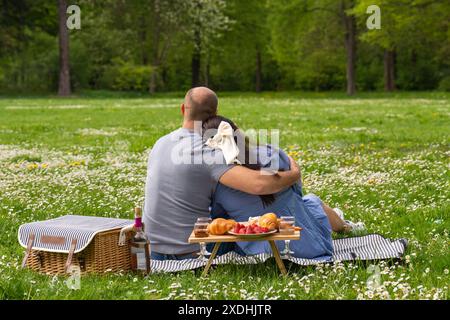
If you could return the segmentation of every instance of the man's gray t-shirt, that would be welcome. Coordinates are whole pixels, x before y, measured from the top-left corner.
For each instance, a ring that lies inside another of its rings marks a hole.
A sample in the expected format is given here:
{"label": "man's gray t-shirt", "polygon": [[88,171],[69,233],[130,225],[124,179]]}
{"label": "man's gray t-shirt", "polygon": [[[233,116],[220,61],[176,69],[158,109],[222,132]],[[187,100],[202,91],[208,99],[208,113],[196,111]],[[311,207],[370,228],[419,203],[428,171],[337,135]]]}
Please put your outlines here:
{"label": "man's gray t-shirt", "polygon": [[209,208],[214,190],[221,176],[233,166],[225,163],[223,155],[220,150],[214,150],[204,145],[201,135],[185,128],[181,128],[161,138],[156,142],[149,156],[147,176],[145,191],[145,199],[143,220],[145,224],[146,231],[151,243],[151,251],[167,254],[180,254],[193,252],[199,249],[198,244],[188,244],[188,238],[198,217],[209,217]]}

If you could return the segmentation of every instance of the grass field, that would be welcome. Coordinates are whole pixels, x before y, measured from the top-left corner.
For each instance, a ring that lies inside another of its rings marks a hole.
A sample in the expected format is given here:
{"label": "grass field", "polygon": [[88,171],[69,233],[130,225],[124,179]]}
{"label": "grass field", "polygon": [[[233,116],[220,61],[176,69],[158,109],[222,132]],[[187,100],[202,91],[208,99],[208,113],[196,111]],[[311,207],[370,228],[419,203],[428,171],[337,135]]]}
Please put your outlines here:
{"label": "grass field", "polygon": [[369,233],[380,233],[389,238],[404,237],[411,243],[403,261],[380,262],[382,286],[372,291],[365,284],[370,274],[365,263],[344,263],[308,268],[291,266],[289,277],[280,278],[274,261],[255,266],[218,266],[207,279],[200,279],[198,271],[153,275],[143,278],[130,274],[109,274],[82,277],[80,290],[69,290],[64,282],[66,278],[40,275],[18,268],[24,252],[17,242],[17,229],[23,223],[71,214],[132,218],[132,207],[143,199],[147,154],[157,138],[181,126],[181,119],[178,107],[182,100],[182,94],[159,95],[154,97],[105,93],[88,93],[69,99],[60,99],[52,97],[0,98],[0,299],[309,299],[448,299],[450,278],[450,200],[449,150],[450,134],[450,94],[432,93],[363,94],[351,99],[341,94],[266,93],[261,95],[247,94],[224,94],[220,96],[220,113],[233,119],[242,128],[281,129],[281,146],[289,151],[301,164],[306,192],[313,192],[332,205],[342,207],[350,219],[365,221]]}

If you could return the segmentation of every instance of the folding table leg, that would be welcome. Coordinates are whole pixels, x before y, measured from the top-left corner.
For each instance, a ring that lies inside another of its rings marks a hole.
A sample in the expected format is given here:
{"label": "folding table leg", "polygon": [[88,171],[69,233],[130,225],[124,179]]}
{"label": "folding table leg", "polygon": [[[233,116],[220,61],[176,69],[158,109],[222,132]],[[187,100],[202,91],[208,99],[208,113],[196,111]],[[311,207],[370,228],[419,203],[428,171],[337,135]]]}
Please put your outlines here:
{"label": "folding table leg", "polygon": [[272,240],[268,240],[275,258],[277,264],[280,270],[283,275],[287,275],[287,271],[284,264],[282,260],[278,249],[274,241]]}
{"label": "folding table leg", "polygon": [[213,250],[210,256],[203,272],[202,273],[202,277],[206,276],[208,272],[210,267],[211,267],[212,262],[214,259],[220,246],[221,242],[216,242],[213,248]]}

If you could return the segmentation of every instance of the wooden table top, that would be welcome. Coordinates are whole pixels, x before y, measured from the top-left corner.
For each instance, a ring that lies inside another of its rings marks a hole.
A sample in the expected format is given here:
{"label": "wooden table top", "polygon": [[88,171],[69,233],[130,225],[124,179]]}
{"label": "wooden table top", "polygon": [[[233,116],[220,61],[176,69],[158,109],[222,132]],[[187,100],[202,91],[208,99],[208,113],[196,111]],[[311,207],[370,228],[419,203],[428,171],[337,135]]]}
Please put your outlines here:
{"label": "wooden table top", "polygon": [[281,240],[300,240],[300,231],[296,231],[292,234],[286,234],[274,233],[267,236],[256,238],[250,238],[252,239],[244,238],[240,238],[239,236],[231,235],[210,235],[207,237],[195,237],[193,230],[188,240],[189,243],[197,243],[204,242],[202,243],[225,242],[243,242],[258,241]]}

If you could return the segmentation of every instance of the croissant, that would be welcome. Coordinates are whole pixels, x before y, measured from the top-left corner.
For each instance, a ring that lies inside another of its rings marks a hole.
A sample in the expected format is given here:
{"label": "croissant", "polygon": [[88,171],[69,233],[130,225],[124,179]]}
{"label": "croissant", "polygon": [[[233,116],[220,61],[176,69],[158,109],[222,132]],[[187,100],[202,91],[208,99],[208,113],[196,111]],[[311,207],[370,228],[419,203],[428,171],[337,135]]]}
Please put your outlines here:
{"label": "croissant", "polygon": [[212,221],[208,226],[208,230],[209,234],[214,235],[222,235],[226,233],[232,229],[235,225],[237,221],[230,219],[217,218]]}
{"label": "croissant", "polygon": [[258,224],[260,227],[264,227],[270,230],[273,230],[277,228],[278,226],[278,219],[275,213],[269,213],[265,214],[259,218]]}

